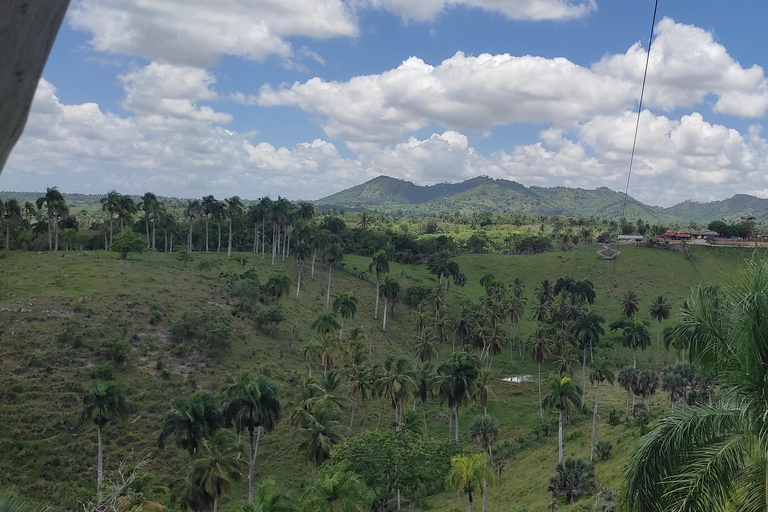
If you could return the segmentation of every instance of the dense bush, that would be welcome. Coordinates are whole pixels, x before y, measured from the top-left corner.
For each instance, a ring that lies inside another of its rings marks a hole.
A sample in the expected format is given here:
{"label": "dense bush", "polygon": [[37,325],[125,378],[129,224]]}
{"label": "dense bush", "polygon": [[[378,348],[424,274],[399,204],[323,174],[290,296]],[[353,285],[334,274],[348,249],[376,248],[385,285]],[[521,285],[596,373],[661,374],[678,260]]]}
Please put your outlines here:
{"label": "dense bush", "polygon": [[595,493],[597,489],[595,478],[594,467],[582,459],[575,459],[567,458],[563,464],[558,464],[556,468],[556,475],[551,478],[547,490],[552,493],[553,499],[562,499],[569,503],[577,500],[584,495],[591,495]]}
{"label": "dense bush", "polygon": [[191,350],[202,344],[210,348],[217,348],[226,345],[232,330],[229,317],[219,308],[208,306],[192,312],[187,312],[176,322],[170,327],[171,340],[179,345],[187,345]]}
{"label": "dense bush", "polygon": [[607,441],[599,441],[595,447],[595,455],[601,460],[607,460],[611,457],[612,453],[612,448],[613,448],[611,443]]}

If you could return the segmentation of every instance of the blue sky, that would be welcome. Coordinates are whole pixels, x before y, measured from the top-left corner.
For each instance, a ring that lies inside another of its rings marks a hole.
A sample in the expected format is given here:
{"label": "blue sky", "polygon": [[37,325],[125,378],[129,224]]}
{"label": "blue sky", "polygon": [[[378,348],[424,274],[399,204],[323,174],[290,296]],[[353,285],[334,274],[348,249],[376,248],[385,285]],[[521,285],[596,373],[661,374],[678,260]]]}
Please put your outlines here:
{"label": "blue sky", "polygon": [[[226,2],[194,0],[73,0],[41,81],[27,127],[0,178],[0,190],[30,191],[56,185],[64,192],[104,193],[110,190],[184,197],[239,195],[250,200],[265,195],[316,199],[383,174],[423,184],[462,180],[483,174],[531,185],[624,189],[653,6],[653,0],[233,0]],[[759,1],[661,0],[630,194],[645,202],[667,206],[686,199],[705,201],[746,193],[768,198],[768,137],[762,130],[768,107],[766,4]]]}

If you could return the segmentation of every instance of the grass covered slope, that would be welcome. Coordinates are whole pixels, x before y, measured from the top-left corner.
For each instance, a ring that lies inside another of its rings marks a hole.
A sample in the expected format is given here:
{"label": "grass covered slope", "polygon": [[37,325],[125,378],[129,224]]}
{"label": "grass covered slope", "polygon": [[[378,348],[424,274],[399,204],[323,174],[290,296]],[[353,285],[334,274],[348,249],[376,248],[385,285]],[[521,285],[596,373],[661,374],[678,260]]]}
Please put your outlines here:
{"label": "grass covered slope", "polygon": [[[189,455],[170,444],[162,451],[155,448],[161,420],[170,410],[170,400],[201,388],[217,393],[229,373],[272,365],[276,370],[285,417],[295,403],[293,389],[308,369],[298,347],[316,337],[310,325],[324,309],[327,268],[318,264],[314,281],[305,276],[300,299],[295,298],[296,265],[291,258],[272,267],[267,259],[244,253],[245,265],[218,254],[196,254],[187,265],[171,254],[147,254],[124,261],[106,252],[12,253],[0,261],[0,455],[0,488],[11,488],[22,495],[55,503],[72,510],[91,496],[95,488],[96,430],[92,423],[79,424],[82,396],[98,380],[112,378],[126,389],[129,411],[127,420],[104,428],[106,477],[124,460],[133,463],[149,458],[148,470],[160,486],[182,476]],[[569,276],[592,281],[598,294],[594,309],[610,322],[619,316],[619,299],[633,288],[642,298],[640,317],[647,320],[651,298],[664,293],[675,310],[697,283],[723,284],[749,254],[735,249],[697,247],[689,254],[624,246],[616,262],[600,261],[593,248],[534,256],[466,255],[455,258],[469,281],[463,289],[451,286],[448,298],[449,316],[458,316],[463,300],[476,301],[483,292],[478,280],[489,272],[505,284],[518,276],[524,281],[529,302],[541,280]],[[224,275],[252,268],[264,284],[272,273],[291,277],[291,292],[280,300],[286,319],[273,333],[256,328],[252,322],[231,317],[232,333],[226,346],[185,351],[170,337],[170,327],[187,313],[218,311],[228,316],[233,304]],[[345,256],[345,270],[334,270],[332,296],[350,292],[359,299],[357,316],[344,327],[363,326],[375,363],[391,355],[413,357],[414,313],[401,303],[388,319],[387,334],[381,333],[381,319],[373,321],[374,291],[367,270],[370,258]],[[545,490],[557,459],[556,434],[537,442],[528,442],[512,457],[490,496],[491,510],[499,504],[506,511],[526,504],[530,510],[544,510],[550,500]],[[497,379],[487,411],[499,420],[500,440],[512,443],[539,424],[536,385],[502,383],[501,377],[536,374],[536,364],[506,350],[493,361]],[[311,471],[291,437],[291,428],[285,421],[262,440],[257,461],[257,479],[272,474],[282,489],[296,489]],[[615,386],[602,387],[600,438],[613,442],[614,458],[597,466],[597,482],[606,487],[619,485],[620,470],[636,438],[638,428],[624,426],[610,427],[605,422],[611,406],[623,412],[624,394]],[[576,414],[566,431],[565,456],[588,457],[590,417]],[[356,417],[355,431],[392,423],[392,409],[382,401],[363,402]],[[433,287],[437,281],[423,266],[391,264],[390,275],[398,279],[403,289],[415,284]],[[448,436],[447,423],[434,415],[448,410],[434,399],[427,404],[428,431],[431,436]],[[483,410],[478,404],[461,409],[461,440],[469,451],[478,449],[468,433],[469,422]],[[430,500],[436,511],[466,508],[465,499],[446,492]],[[653,348],[639,357],[639,367],[662,366],[674,356]],[[616,346],[607,353],[617,368],[631,362],[631,353]],[[524,340],[535,328],[529,309],[513,335]],[[653,415],[666,408],[665,398],[657,395],[652,406]],[[238,484],[230,502],[244,497],[245,484]],[[441,348],[440,360],[450,354],[450,344]],[[656,324],[650,327],[655,346]]]}

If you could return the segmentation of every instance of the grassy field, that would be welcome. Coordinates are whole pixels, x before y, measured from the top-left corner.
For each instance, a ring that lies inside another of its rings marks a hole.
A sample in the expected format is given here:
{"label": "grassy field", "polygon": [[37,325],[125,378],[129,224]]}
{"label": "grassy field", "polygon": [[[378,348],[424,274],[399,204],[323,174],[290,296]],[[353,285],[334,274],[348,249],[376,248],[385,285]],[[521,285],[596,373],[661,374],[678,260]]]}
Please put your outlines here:
{"label": "grassy field", "polygon": [[[113,363],[113,379],[125,387],[131,411],[126,421],[105,428],[105,470],[114,471],[122,459],[132,463],[145,458],[157,484],[166,485],[183,474],[187,456],[171,445],[160,451],[155,446],[159,426],[172,398],[201,388],[217,392],[229,373],[272,365],[277,369],[286,411],[292,407],[292,384],[306,373],[306,364],[298,354],[298,346],[314,337],[309,325],[324,308],[327,269],[319,264],[314,281],[307,278],[299,300],[295,299],[295,262],[291,259],[275,264],[248,253],[244,265],[219,254],[198,254],[186,265],[170,254],[146,254],[124,261],[104,252],[9,253],[0,264],[0,487],[75,510],[95,489],[96,430],[91,423],[79,424],[82,394],[93,385],[110,356],[104,342],[127,341],[131,348],[125,362]],[[689,254],[622,245],[622,254],[615,262],[600,261],[594,248],[533,256],[465,255],[456,258],[469,283],[464,288],[450,287],[448,307],[457,316],[464,300],[476,301],[483,292],[478,279],[489,272],[504,283],[520,276],[530,299],[541,280],[567,276],[591,279],[599,296],[593,308],[610,322],[619,316],[620,298],[631,288],[641,296],[641,317],[649,320],[647,310],[652,298],[663,293],[676,310],[697,283],[724,284],[752,252],[736,249],[694,247]],[[206,307],[231,308],[222,271],[240,272],[254,267],[263,284],[271,274],[286,273],[294,284],[292,292],[281,300],[287,319],[274,333],[257,330],[252,323],[235,318],[229,347],[212,354],[173,355],[167,329],[185,313]],[[414,316],[405,305],[396,306],[385,335],[373,319],[374,287],[367,273],[369,259],[347,255],[344,270],[335,271],[331,295],[349,291],[359,298],[358,313],[351,325],[365,327],[375,362],[389,355],[413,356]],[[545,510],[550,500],[545,490],[557,458],[556,435],[526,447],[513,458],[490,493],[490,510]],[[501,377],[536,374],[536,366],[529,358],[505,351],[493,363],[499,379],[488,412],[499,419],[501,439],[513,441],[539,423],[536,385],[502,383]],[[281,489],[294,489],[312,472],[290,438],[290,428],[285,422],[262,441],[257,469],[259,477],[274,474]],[[614,458],[597,464],[597,482],[604,487],[619,487],[621,468],[640,432],[635,425],[608,426],[604,419],[612,407],[623,411],[624,395],[616,386],[604,388],[598,437],[613,442]],[[566,432],[566,456],[588,457],[590,416],[576,415]],[[354,430],[391,423],[392,410],[379,401],[362,405]],[[391,264],[391,272],[404,286],[437,284],[423,266]],[[446,491],[429,501],[435,511],[464,510],[466,500]],[[672,361],[673,356],[654,345],[639,358],[639,366],[660,368]],[[447,422],[433,418],[437,411],[448,411],[434,400],[427,408],[429,435],[448,437]],[[468,450],[477,450],[466,429],[480,406],[466,407],[461,413],[462,439]],[[630,352],[616,347],[608,353],[618,368],[632,361]],[[536,326],[529,318],[515,328],[515,336],[524,339]],[[659,416],[667,406],[661,392],[653,399],[652,416]],[[222,509],[244,496],[245,485],[241,483]],[[450,345],[442,348],[440,359],[451,353]],[[579,504],[557,510],[578,510]]]}

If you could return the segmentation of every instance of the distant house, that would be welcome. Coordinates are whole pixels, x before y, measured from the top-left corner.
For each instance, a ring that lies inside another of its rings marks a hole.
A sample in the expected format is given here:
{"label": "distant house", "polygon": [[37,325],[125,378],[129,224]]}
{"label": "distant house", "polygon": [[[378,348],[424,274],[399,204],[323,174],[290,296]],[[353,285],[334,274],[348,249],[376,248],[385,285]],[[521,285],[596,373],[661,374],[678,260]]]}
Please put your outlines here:
{"label": "distant house", "polygon": [[659,237],[664,241],[677,240],[690,240],[692,237],[692,233],[668,231],[664,233]]}
{"label": "distant house", "polygon": [[618,238],[619,243],[623,242],[628,243],[632,242],[634,243],[638,243],[644,241],[644,237],[640,235],[619,235]]}

